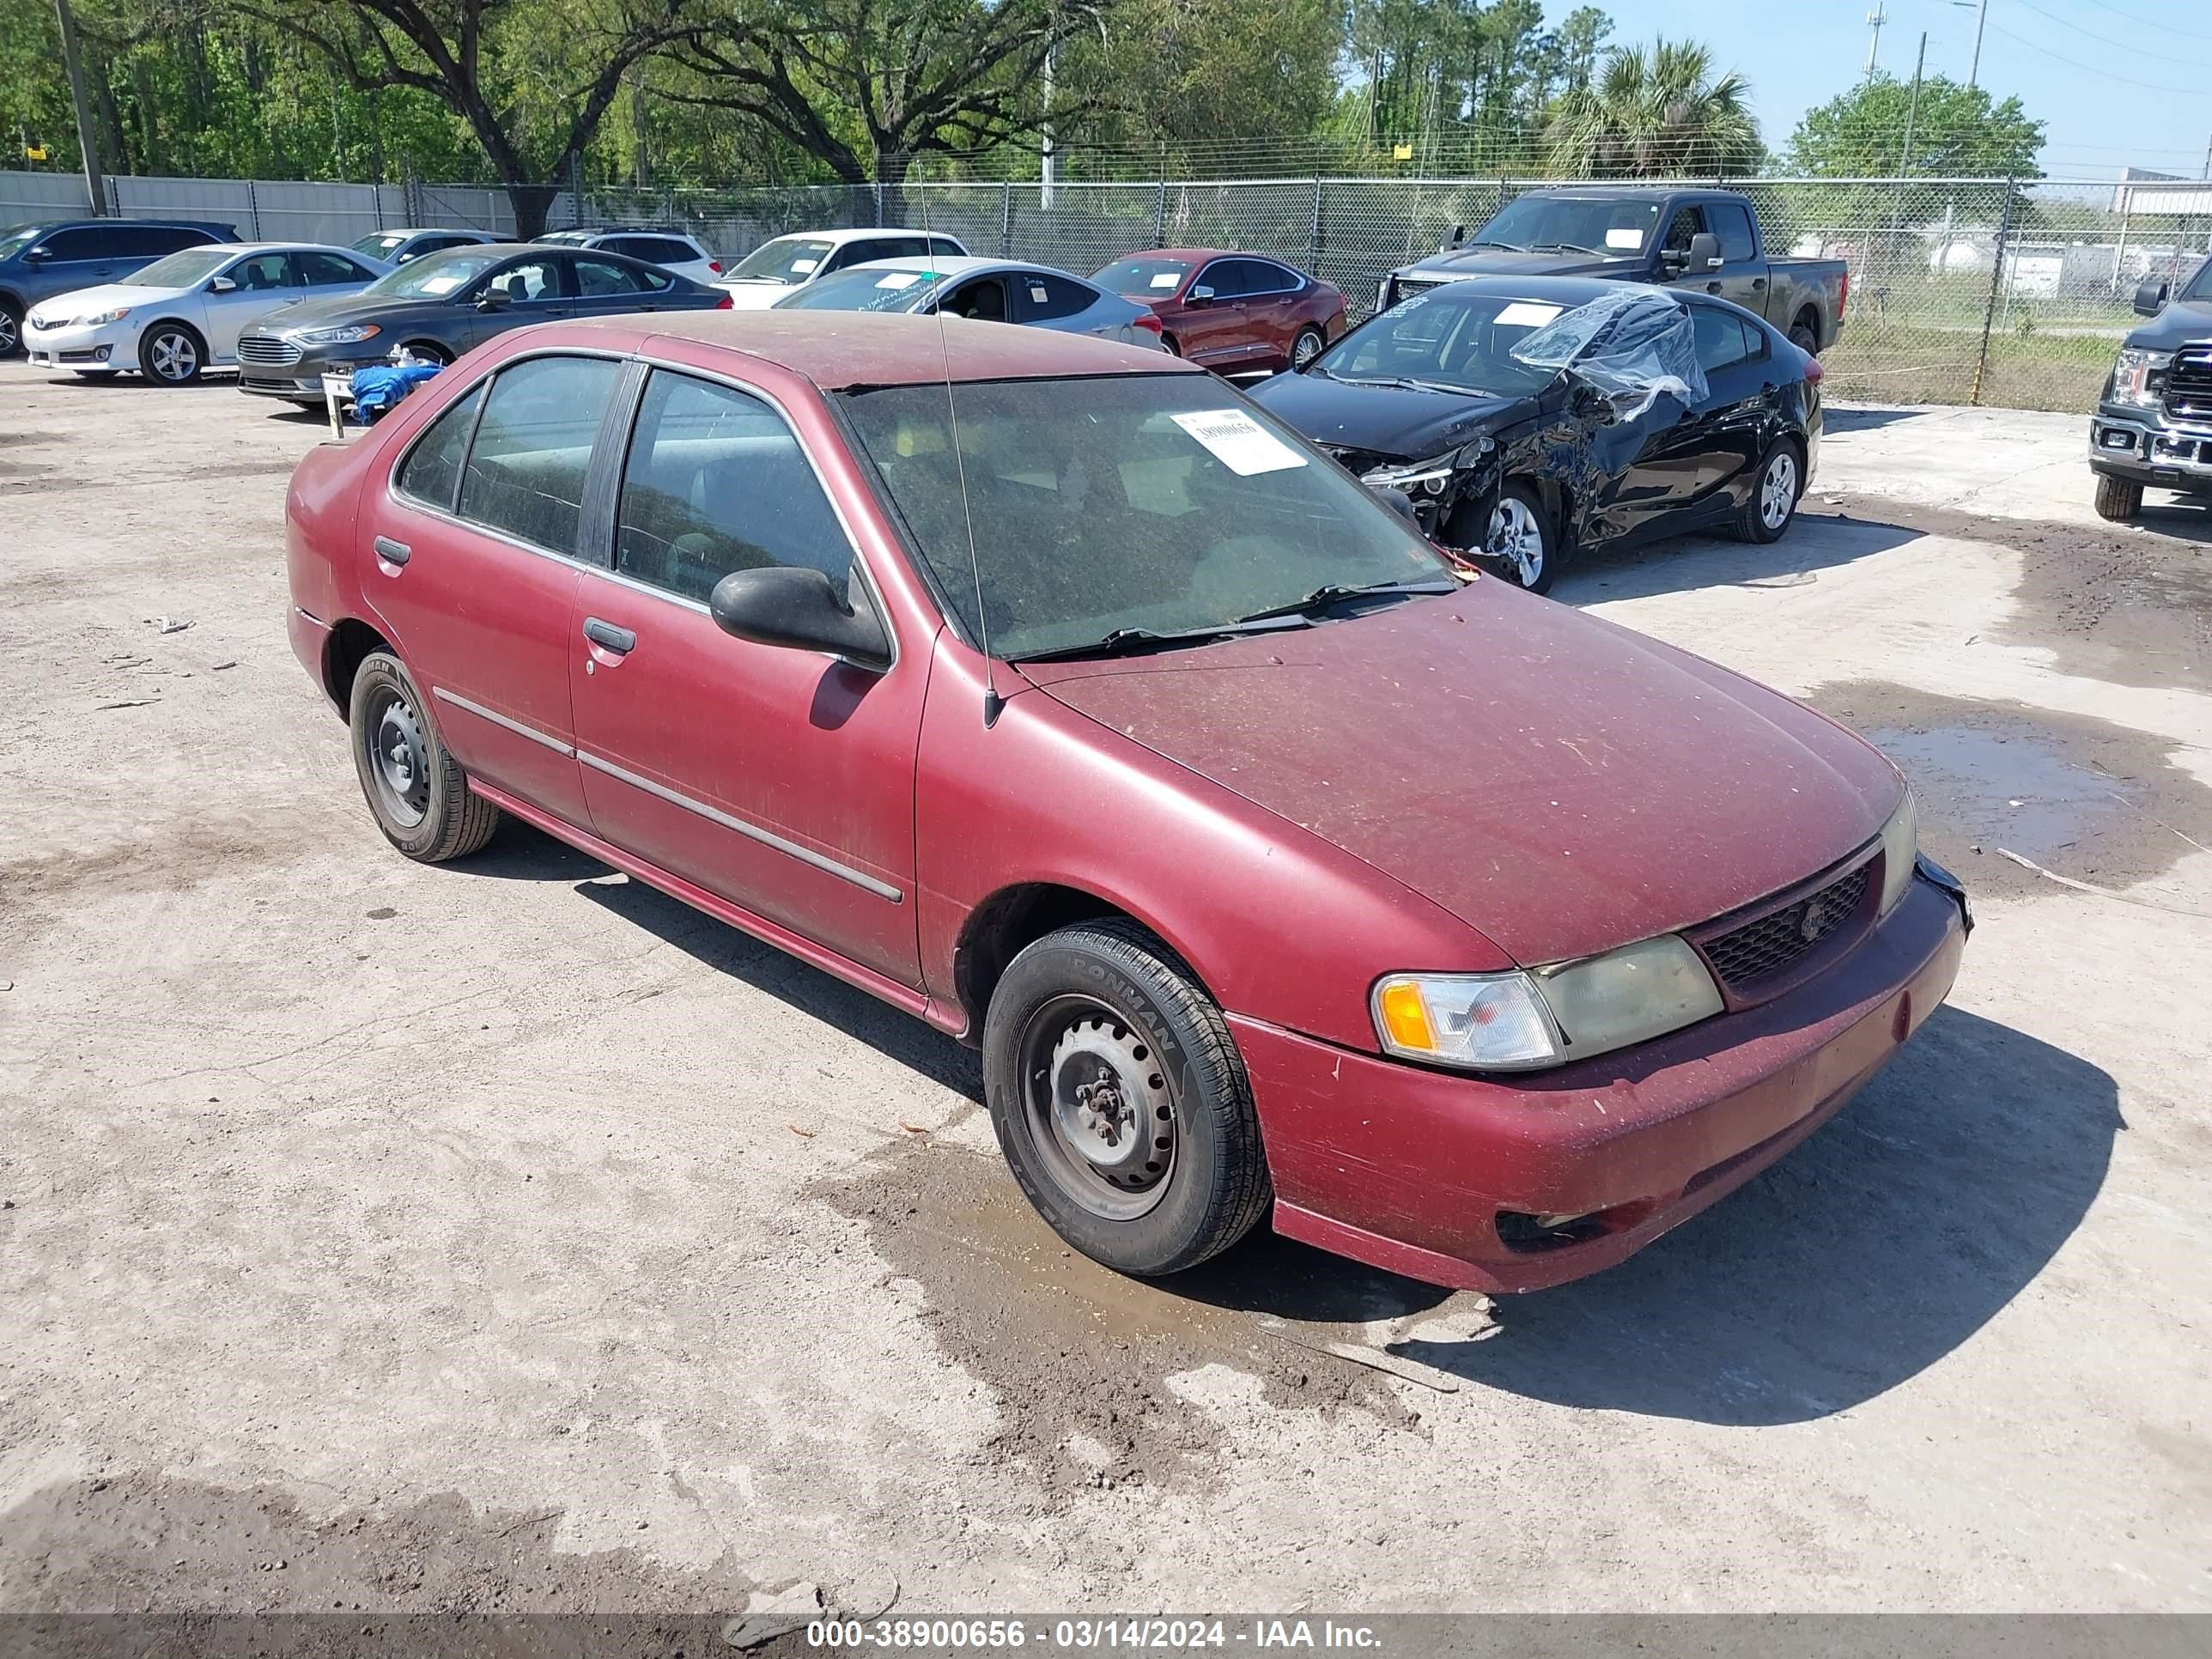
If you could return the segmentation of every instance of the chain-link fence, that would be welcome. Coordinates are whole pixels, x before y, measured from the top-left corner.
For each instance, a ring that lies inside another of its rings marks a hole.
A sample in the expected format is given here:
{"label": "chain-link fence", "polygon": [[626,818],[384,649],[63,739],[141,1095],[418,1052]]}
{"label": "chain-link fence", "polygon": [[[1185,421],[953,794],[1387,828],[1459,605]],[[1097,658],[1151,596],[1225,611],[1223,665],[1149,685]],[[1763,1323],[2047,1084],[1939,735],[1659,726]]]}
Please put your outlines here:
{"label": "chain-link fence", "polygon": [[[2185,281],[2212,249],[2212,184],[1866,178],[1726,179],[1753,199],[1769,256],[1841,258],[1851,273],[1845,330],[1825,358],[1832,397],[1888,403],[1966,403],[2068,411],[2091,407],[2119,341],[2136,321],[2130,301],[2146,276]],[[592,191],[555,198],[548,223],[627,223],[686,228],[728,263],[775,236],[798,230],[906,223],[956,235],[974,252],[1022,258],[1087,273],[1129,252],[1156,246],[1216,247],[1266,252],[1342,287],[1355,321],[1368,314],[1386,274],[1437,249],[1458,227],[1474,233],[1510,198],[1534,187],[1588,181],[1500,176],[1449,179],[1316,178],[1231,180],[919,182],[721,190]],[[157,213],[236,222],[242,234],[343,241],[384,225],[459,225],[512,234],[516,222],[506,192],[493,186],[421,184],[380,186],[216,180],[114,179],[107,210],[137,217]],[[0,202],[16,201],[23,217],[62,208],[58,178],[0,173]]]}

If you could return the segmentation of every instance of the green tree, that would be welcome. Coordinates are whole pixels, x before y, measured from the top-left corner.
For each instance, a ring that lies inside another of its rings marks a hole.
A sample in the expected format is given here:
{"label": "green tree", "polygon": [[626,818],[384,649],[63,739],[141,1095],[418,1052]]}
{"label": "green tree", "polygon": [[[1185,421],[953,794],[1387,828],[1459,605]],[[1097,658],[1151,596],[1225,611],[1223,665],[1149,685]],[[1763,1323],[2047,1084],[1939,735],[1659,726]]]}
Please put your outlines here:
{"label": "green tree", "polygon": [[[1884,72],[1807,112],[1791,137],[1786,159],[1792,172],[1826,177],[2042,177],[2035,161],[2045,137],[2044,125],[2027,117],[2016,96],[1996,102],[1986,88],[1965,86],[1940,75],[1923,79],[1915,109],[1910,85]],[[1904,150],[1909,112],[1911,130],[1911,154]]]}
{"label": "green tree", "polygon": [[1691,173],[1750,172],[1765,156],[1757,125],[1747,107],[1748,82],[1735,71],[1715,76],[1711,50],[1700,42],[1656,40],[1649,50],[1642,46],[1612,49],[1589,84],[1564,93],[1551,107],[1544,135],[1551,168],[1566,176],[1667,176]]}

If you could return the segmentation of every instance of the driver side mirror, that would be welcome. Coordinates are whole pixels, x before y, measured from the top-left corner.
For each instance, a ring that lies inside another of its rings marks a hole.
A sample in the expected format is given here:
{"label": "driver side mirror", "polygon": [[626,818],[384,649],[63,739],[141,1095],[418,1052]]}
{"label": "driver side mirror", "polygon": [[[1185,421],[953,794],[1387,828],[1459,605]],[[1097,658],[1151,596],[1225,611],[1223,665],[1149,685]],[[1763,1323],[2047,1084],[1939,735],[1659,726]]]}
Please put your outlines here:
{"label": "driver side mirror", "polygon": [[1694,234],[1691,240],[1687,258],[1687,269],[1692,274],[1721,268],[1723,264],[1717,236],[1709,231]]}
{"label": "driver side mirror", "polygon": [[855,667],[874,673],[888,670],[893,656],[889,634],[859,580],[852,582],[853,605],[840,600],[826,574],[809,567],[779,566],[739,570],[723,577],[712,590],[708,609],[717,626],[733,637],[762,645],[823,651]]}
{"label": "driver side mirror", "polygon": [[502,309],[512,303],[512,296],[503,289],[492,287],[485,289],[475,301],[475,308],[481,312],[489,313]]}
{"label": "driver side mirror", "polygon": [[217,276],[210,280],[208,286],[210,293],[228,293],[237,290],[238,284],[234,279],[227,276]]}
{"label": "driver side mirror", "polygon": [[24,251],[21,257],[26,264],[38,264],[51,256],[51,250],[42,245],[31,247]]}
{"label": "driver side mirror", "polygon": [[2169,293],[2169,283],[2162,280],[2149,280],[2140,284],[2135,292],[2132,307],[2136,313],[2147,317],[2156,317],[2166,302]]}
{"label": "driver side mirror", "polygon": [[1187,303],[1194,307],[1201,307],[1210,305],[1215,298],[1215,290],[1212,286],[1200,284],[1192,288],[1188,297]]}

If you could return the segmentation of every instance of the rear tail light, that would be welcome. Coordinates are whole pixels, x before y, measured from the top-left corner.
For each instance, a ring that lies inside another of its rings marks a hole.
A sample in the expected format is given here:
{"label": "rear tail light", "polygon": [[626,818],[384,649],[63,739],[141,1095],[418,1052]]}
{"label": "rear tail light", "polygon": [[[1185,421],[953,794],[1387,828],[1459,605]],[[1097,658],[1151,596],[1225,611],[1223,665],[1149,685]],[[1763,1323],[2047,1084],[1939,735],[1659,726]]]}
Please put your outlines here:
{"label": "rear tail light", "polygon": [[734,310],[733,296],[725,290],[712,308],[717,310]]}
{"label": "rear tail light", "polygon": [[1840,279],[1837,311],[1837,319],[1838,323],[1842,321],[1848,301],[1850,283],[1850,272],[1847,267]]}
{"label": "rear tail light", "polygon": [[1148,310],[1131,320],[1133,326],[1156,334],[1164,334],[1164,325],[1160,318]]}
{"label": "rear tail light", "polygon": [[1808,355],[1804,370],[1804,378],[1808,384],[1818,386],[1822,381],[1825,371],[1818,358]]}
{"label": "rear tail light", "polygon": [[710,270],[716,275],[721,274],[724,269],[718,260],[708,259],[708,264]]}

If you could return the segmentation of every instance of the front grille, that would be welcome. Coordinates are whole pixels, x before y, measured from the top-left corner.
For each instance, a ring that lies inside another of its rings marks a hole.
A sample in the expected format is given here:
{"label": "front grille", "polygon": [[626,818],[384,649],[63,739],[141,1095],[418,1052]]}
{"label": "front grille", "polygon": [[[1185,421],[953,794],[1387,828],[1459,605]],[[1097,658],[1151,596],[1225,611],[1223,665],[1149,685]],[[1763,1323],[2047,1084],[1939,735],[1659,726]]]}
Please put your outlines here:
{"label": "front grille", "polygon": [[298,347],[283,339],[248,334],[240,337],[236,349],[240,362],[262,366],[285,366],[300,362],[302,354]]}
{"label": "front grille", "polygon": [[1717,974],[1729,990],[1741,990],[1794,965],[1859,912],[1875,863],[1869,860],[1843,877],[1801,900],[1704,943],[1703,949]]}
{"label": "front grille", "polygon": [[2212,344],[2185,347],[2177,353],[2166,377],[2164,398],[2164,410],[2171,418],[2201,421],[2212,420]]}

